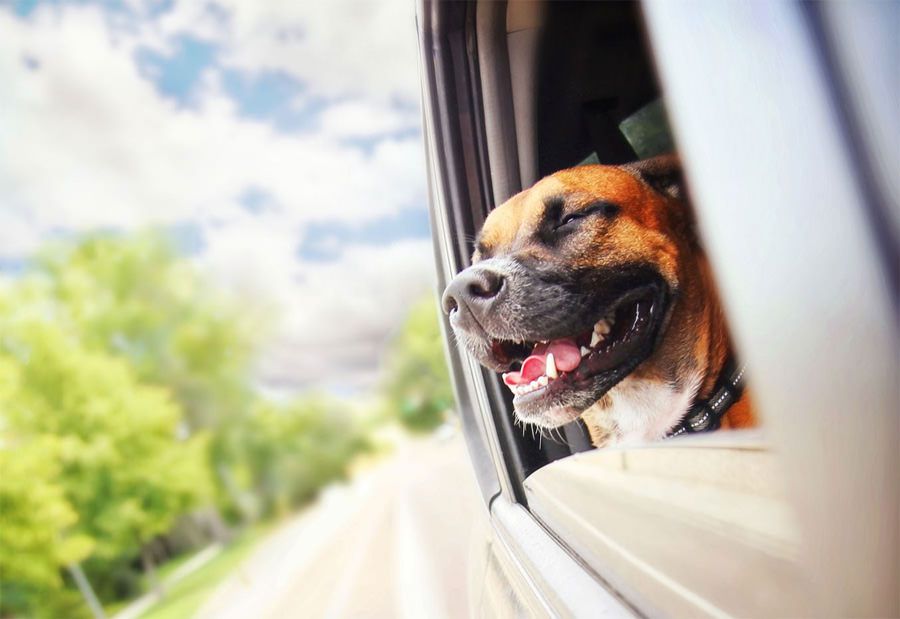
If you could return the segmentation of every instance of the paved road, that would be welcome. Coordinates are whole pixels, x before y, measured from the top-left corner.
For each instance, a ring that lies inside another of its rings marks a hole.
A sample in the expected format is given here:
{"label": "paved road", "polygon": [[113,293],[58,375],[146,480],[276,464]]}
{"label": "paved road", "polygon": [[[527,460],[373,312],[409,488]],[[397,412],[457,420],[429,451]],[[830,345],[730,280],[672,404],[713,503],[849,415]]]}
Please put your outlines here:
{"label": "paved road", "polygon": [[337,618],[454,618],[467,616],[467,561],[482,508],[460,435],[441,441],[432,437],[404,443],[391,458],[356,478],[351,484],[329,490],[314,507],[281,526],[221,585],[197,615],[205,619],[289,618],[294,617]]}

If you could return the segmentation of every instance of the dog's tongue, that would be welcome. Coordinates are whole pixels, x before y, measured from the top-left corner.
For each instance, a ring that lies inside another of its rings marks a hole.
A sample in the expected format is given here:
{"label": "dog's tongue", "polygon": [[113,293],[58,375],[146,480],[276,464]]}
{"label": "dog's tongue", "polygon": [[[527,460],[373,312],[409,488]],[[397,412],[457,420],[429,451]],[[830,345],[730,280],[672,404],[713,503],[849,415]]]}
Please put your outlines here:
{"label": "dog's tongue", "polygon": [[557,370],[564,372],[573,370],[580,364],[581,358],[579,347],[572,339],[554,340],[548,344],[539,344],[535,346],[530,356],[525,359],[519,372],[510,372],[504,375],[505,384],[510,385],[527,384],[545,374],[546,358],[549,353],[554,354],[554,360]]}

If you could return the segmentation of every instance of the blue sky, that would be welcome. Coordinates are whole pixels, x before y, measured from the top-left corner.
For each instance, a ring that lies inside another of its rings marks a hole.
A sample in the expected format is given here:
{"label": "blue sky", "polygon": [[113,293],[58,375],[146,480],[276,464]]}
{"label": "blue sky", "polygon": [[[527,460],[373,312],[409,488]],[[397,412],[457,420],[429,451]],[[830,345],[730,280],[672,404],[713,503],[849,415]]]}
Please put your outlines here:
{"label": "blue sky", "polygon": [[0,158],[0,273],[15,277],[42,243],[61,236],[73,238],[99,230],[126,235],[151,226],[167,231],[186,255],[213,279],[243,296],[248,292],[280,308],[282,325],[261,365],[260,382],[300,389],[312,385],[346,390],[321,370],[322,362],[301,352],[314,346],[334,356],[333,363],[361,369],[345,379],[358,389],[373,383],[384,344],[411,301],[433,284],[419,111],[414,22],[410,2],[265,3],[231,0],[186,3],[148,0],[112,2],[19,1],[0,4],[0,77],[4,83],[0,107],[9,111],[0,138],[17,146],[16,158]]}

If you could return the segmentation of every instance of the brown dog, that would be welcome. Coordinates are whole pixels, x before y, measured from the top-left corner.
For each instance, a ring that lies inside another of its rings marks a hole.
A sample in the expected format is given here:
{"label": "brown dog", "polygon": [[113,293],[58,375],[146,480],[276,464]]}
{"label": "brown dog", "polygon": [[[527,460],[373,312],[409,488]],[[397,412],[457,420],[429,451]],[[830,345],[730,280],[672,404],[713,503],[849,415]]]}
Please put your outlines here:
{"label": "brown dog", "polygon": [[680,169],[676,157],[666,156],[620,167],[589,165],[557,172],[510,199],[490,213],[479,236],[471,266],[458,275],[444,292],[443,305],[458,339],[483,365],[501,372],[513,393],[516,415],[525,422],[552,428],[582,416],[596,446],[658,439],[668,435],[724,427],[754,426],[747,396],[738,394],[742,373],[731,370],[731,345],[707,260],[698,243],[690,210],[683,198]]}

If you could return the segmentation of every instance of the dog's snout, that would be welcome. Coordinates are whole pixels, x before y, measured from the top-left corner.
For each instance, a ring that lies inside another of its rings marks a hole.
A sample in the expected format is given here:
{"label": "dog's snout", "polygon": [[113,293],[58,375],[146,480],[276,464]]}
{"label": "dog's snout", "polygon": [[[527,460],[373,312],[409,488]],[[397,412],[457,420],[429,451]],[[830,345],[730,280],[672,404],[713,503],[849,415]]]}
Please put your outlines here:
{"label": "dog's snout", "polygon": [[502,274],[486,268],[471,267],[457,275],[446,289],[442,299],[442,306],[445,312],[449,314],[464,305],[477,314],[488,311],[503,289],[505,280]]}

